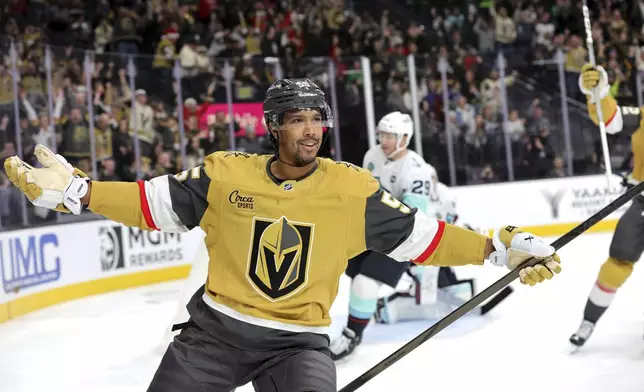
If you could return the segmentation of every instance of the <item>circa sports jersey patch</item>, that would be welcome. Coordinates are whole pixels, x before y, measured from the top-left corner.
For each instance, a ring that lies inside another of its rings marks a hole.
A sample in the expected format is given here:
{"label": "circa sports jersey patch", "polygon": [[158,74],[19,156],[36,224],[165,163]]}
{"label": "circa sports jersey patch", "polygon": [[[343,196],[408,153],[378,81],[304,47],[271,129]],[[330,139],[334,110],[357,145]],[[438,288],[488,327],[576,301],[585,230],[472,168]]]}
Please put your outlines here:
{"label": "circa sports jersey patch", "polygon": [[239,190],[233,190],[229,195],[228,200],[230,204],[235,205],[239,209],[246,209],[250,210],[254,209],[254,201],[255,203],[254,197],[247,195],[242,194]]}
{"label": "circa sports jersey patch", "polygon": [[268,300],[275,302],[289,297],[297,292],[306,285],[314,234],[314,224],[290,221],[283,217],[277,220],[268,218],[254,217],[251,232],[251,242],[248,262],[247,277],[255,289]]}

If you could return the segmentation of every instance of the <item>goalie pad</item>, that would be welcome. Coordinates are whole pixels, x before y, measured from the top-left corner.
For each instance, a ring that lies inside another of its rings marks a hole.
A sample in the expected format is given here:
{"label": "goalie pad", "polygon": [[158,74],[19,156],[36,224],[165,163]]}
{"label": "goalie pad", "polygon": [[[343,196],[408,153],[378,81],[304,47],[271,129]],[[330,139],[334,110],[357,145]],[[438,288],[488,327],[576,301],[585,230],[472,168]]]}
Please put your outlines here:
{"label": "goalie pad", "polygon": [[[466,280],[460,281],[456,280],[455,275],[442,273],[439,285],[439,267],[430,267],[414,266],[407,272],[413,283],[409,290],[397,292],[385,298],[379,299],[378,306],[375,316],[376,322],[383,324],[391,324],[395,322],[435,319],[444,317],[473,297],[474,293],[474,287],[473,280]],[[448,268],[446,272],[452,272]]]}

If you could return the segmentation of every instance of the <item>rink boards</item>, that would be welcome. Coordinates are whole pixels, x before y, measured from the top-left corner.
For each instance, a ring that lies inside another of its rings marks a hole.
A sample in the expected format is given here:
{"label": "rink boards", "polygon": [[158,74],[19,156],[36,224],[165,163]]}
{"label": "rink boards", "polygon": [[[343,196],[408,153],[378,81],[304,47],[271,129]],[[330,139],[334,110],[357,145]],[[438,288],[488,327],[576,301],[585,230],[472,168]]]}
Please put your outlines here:
{"label": "rink boards", "polygon": [[[556,236],[565,233],[600,210],[625,191],[620,178],[613,176],[610,188],[605,175],[592,175],[567,178],[511,182],[512,183],[489,184],[451,188],[456,196],[457,210],[461,224],[466,223],[478,228],[492,229],[509,224],[519,226],[540,236]],[[614,230],[616,221],[631,204],[627,204],[592,228],[590,232],[605,232]]]}
{"label": "rink boards", "polygon": [[198,230],[183,234],[174,234],[144,231],[128,227],[105,220],[90,222],[43,227],[0,233],[0,322],[45,307],[76,298],[143,285],[184,278],[188,275],[192,260],[204,233]]}
{"label": "rink boards", "polygon": [[[0,322],[49,306],[69,300],[112,291],[187,277],[194,256],[203,238],[202,230],[194,230],[190,233],[174,234],[141,231],[108,221],[97,221],[20,230],[0,233]],[[606,205],[624,191],[616,179],[612,187],[607,187],[605,176],[596,175],[581,177],[459,187],[454,188],[460,221],[481,229],[489,229],[508,224],[520,226],[538,235],[551,236],[562,234]],[[625,207],[594,227],[592,231],[609,231],[613,229],[617,218],[623,213]]]}

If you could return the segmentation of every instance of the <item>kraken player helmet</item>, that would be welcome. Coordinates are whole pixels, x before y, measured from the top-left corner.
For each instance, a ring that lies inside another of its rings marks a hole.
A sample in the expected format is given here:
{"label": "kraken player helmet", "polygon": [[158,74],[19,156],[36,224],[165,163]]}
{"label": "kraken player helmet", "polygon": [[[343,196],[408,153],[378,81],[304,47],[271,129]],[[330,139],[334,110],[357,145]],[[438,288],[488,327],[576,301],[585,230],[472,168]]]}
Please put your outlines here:
{"label": "kraken player helmet", "polygon": [[[377,133],[387,133],[396,135],[396,148],[389,156],[390,158],[403,149],[407,148],[414,133],[414,125],[411,116],[408,114],[402,113],[399,111],[394,111],[381,118],[377,125]],[[403,142],[404,136],[408,137]]]}
{"label": "kraken player helmet", "polygon": [[279,145],[277,137],[272,134],[271,130],[278,130],[282,124],[285,113],[292,110],[305,110],[307,109],[319,111],[322,116],[322,126],[326,128],[323,138],[322,143],[323,144],[333,124],[333,116],[325,98],[325,93],[313,82],[307,78],[299,79],[282,79],[277,81],[270,86],[266,93],[266,97],[263,104],[264,118],[269,131],[269,138],[275,150],[276,156],[279,153],[278,148]]}

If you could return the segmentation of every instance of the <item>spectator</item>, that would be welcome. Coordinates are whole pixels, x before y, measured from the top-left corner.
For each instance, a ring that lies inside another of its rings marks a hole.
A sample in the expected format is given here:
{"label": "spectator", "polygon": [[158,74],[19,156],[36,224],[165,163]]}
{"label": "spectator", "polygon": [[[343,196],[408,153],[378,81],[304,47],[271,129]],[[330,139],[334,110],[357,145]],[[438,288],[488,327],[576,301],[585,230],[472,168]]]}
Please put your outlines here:
{"label": "spectator", "polygon": [[125,7],[118,7],[116,11],[115,25],[112,29],[107,20],[103,19],[103,35],[99,38],[101,43],[111,35],[114,46],[114,50],[119,53],[126,54],[135,55],[139,53],[139,46],[141,43],[141,36],[139,35],[140,17],[138,13]]}
{"label": "spectator", "polygon": [[564,164],[564,160],[562,156],[558,156],[554,158],[553,163],[553,167],[549,175],[549,177],[554,178],[562,178],[567,176],[565,172]]}
{"label": "spectator", "polygon": [[509,116],[506,131],[510,137],[513,142],[518,142],[521,138],[525,131],[525,119],[520,118],[518,110],[512,110]]}
{"label": "spectator", "polygon": [[117,175],[116,170],[116,163],[113,158],[108,158],[101,161],[101,168],[100,177],[102,181],[122,181],[122,179]]}
{"label": "spectator", "polygon": [[490,8],[490,12],[494,20],[495,28],[495,43],[497,51],[506,51],[510,50],[517,37],[517,31],[515,22],[508,14],[507,8],[500,6],[497,14],[494,2]]}
{"label": "spectator", "polygon": [[467,101],[466,96],[459,96],[457,100],[457,106],[453,113],[454,117],[454,121],[458,128],[459,129],[463,130],[465,134],[470,134],[474,133],[476,128],[475,119],[476,114],[474,108]]}
{"label": "spectator", "polygon": [[236,149],[243,152],[254,154],[268,154],[274,149],[266,137],[258,137],[255,132],[255,126],[250,124],[246,126],[244,136],[239,137],[236,142]]}
{"label": "spectator", "polygon": [[473,28],[475,33],[478,38],[478,48],[481,53],[486,54],[493,52],[495,48],[495,44],[496,34],[494,27],[494,23],[480,16],[476,21]]}
{"label": "spectator", "polygon": [[0,227],[4,223],[8,223],[11,218],[11,210],[10,205],[11,193],[10,182],[6,176],[4,172],[0,172]]}
{"label": "spectator", "polygon": [[[234,103],[260,104],[264,90],[279,76],[310,76],[330,93],[335,86],[342,143],[352,147],[343,149],[344,158],[358,163],[367,140],[364,116],[355,114],[364,111],[364,76],[358,56],[369,55],[375,120],[391,110],[409,112],[420,107],[420,124],[426,155],[442,174],[447,172],[445,120],[454,122],[462,132],[452,133],[458,181],[499,181],[507,173],[502,122],[501,82],[506,86],[508,104],[512,109],[506,130],[510,135],[518,176],[526,178],[546,177],[558,171],[561,134],[558,101],[546,96],[558,94],[557,79],[548,66],[532,64],[534,58],[548,64],[558,49],[566,49],[568,94],[577,94],[576,77],[587,56],[580,37],[584,33],[580,8],[570,0],[507,2],[462,8],[449,3],[416,8],[425,25],[408,20],[397,8],[378,13],[378,5],[345,7],[339,2],[293,0],[235,3],[205,0],[193,5],[189,2],[136,1],[131,4],[118,1],[96,0],[90,10],[78,0],[44,2],[12,0],[12,16],[4,19],[4,35],[0,36],[0,53],[8,53],[12,41],[18,51],[19,115],[15,120],[13,83],[7,57],[0,60],[0,144],[15,142],[17,124],[26,154],[36,142],[54,146],[87,168],[89,155],[89,115],[93,115],[100,176],[137,180],[134,147],[137,138],[142,156],[144,176],[197,165],[206,153],[230,148],[229,121],[222,110],[212,116],[213,104],[226,103],[230,94]],[[612,94],[633,99],[632,68],[644,69],[639,50],[644,11],[637,0],[630,11],[625,2],[592,4],[597,61],[608,70]],[[266,139],[256,135],[257,122],[241,115],[232,123],[238,150],[271,152]],[[412,101],[407,54],[414,54],[419,102]],[[500,79],[495,49],[502,50],[508,62],[505,81]],[[437,59],[447,59],[447,99],[443,101],[443,87]],[[88,86],[84,67],[85,49],[94,49],[86,58],[92,60]],[[51,48],[52,68],[45,67],[45,44]],[[176,81],[173,69],[177,59],[181,68],[181,81]],[[127,61],[131,57],[136,73],[130,74]],[[590,154],[581,168],[593,166]],[[536,163],[538,170],[523,170]],[[187,161],[179,161],[183,149]],[[94,96],[86,97],[90,86]]]}
{"label": "spectator", "polygon": [[554,49],[553,38],[555,34],[555,26],[552,22],[550,18],[550,14],[547,12],[542,12],[539,18],[538,22],[535,26],[535,30],[536,36],[535,43],[536,45],[546,49],[549,53]]}
{"label": "spectator", "polygon": [[567,90],[571,96],[575,97],[579,96],[578,80],[582,67],[587,61],[587,51],[581,44],[582,42],[580,37],[574,35],[569,38],[568,43],[565,61],[566,81],[566,86]]}
{"label": "spectator", "polygon": [[155,145],[158,137],[155,127],[154,112],[148,104],[147,92],[142,89],[137,89],[134,94],[135,101],[134,106],[134,112],[131,117],[130,122],[130,131],[132,138],[137,137],[140,145],[142,163],[143,170],[146,171],[151,167]]}

